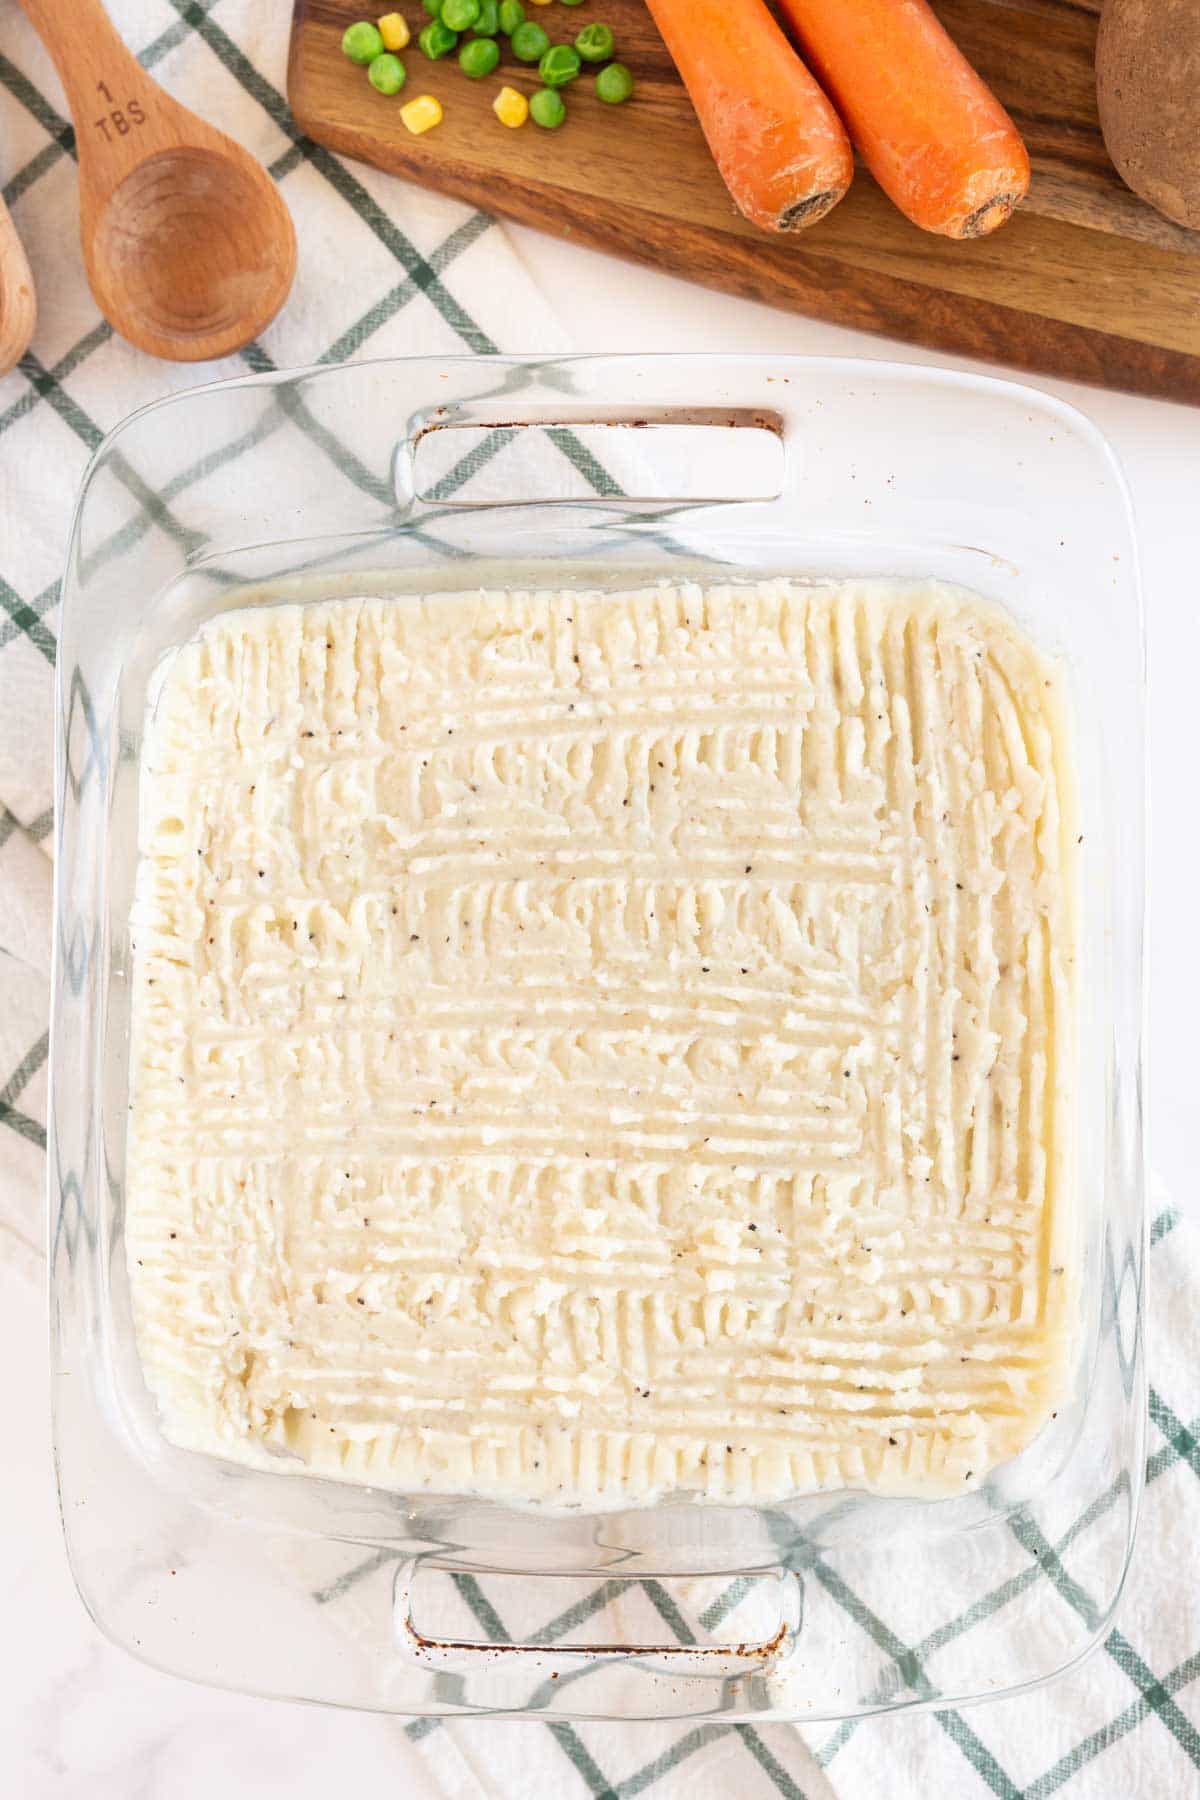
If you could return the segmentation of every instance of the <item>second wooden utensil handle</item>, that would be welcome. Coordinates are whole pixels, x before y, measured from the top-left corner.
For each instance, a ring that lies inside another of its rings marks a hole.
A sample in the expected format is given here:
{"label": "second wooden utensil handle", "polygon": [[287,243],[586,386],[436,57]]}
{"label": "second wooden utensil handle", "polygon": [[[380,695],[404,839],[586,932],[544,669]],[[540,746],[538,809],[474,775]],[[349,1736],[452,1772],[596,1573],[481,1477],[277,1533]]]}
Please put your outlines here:
{"label": "second wooden utensil handle", "polygon": [[158,149],[176,141],[169,122],[175,104],[129,53],[99,0],[20,0],[22,7],[45,44],[63,84],[74,120],[82,179],[92,190],[93,202],[103,199],[119,185],[131,168]]}

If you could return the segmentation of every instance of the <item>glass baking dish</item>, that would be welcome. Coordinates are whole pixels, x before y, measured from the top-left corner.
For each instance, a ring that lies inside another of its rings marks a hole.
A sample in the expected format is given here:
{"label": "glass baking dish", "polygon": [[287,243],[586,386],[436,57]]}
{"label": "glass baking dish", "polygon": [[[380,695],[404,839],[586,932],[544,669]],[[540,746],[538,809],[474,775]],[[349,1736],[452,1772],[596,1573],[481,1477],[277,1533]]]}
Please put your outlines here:
{"label": "glass baking dish", "polygon": [[[555,359],[403,359],[219,383],[143,408],[108,437],[89,466],[74,522],[61,616],[57,760],[58,840],[50,1146],[53,1395],[57,1467],[70,1561],[84,1601],[106,1633],[152,1665],[234,1689],[406,1713],[815,1720],[994,1696],[1048,1680],[1105,1634],[1128,1564],[1143,1470],[1142,1255],[1143,642],[1134,529],[1126,489],[1109,448],[1084,417],[1042,393],[995,380],[871,361],[608,356]],[[1002,603],[1071,676],[1084,838],[1077,1153],[1081,1316],[1072,1393],[1034,1444],[972,1493],[928,1501],[829,1493],[767,1508],[675,1502],[630,1512],[542,1513],[460,1496],[403,1496],[299,1475],[262,1473],[171,1447],[160,1435],[133,1344],[122,1232],[132,899],[142,730],[149,686],[161,657],[222,609],[343,593],[428,594],[531,577],[560,586],[715,573],[945,577]],[[1059,1557],[1079,1606],[1036,1576],[1047,1555]]]}

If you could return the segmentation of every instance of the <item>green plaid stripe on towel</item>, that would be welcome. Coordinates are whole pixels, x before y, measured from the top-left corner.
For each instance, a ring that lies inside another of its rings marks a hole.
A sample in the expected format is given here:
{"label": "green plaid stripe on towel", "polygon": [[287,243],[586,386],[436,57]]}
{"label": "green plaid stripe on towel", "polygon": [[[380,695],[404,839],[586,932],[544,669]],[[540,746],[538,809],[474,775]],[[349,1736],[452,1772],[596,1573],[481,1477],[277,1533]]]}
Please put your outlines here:
{"label": "green plaid stripe on towel", "polygon": [[[42,309],[32,350],[0,388],[0,1256],[23,1279],[42,1279],[47,994],[51,905],[51,735],[58,587],[73,497],[87,459],[105,431],[137,404],[217,375],[378,354],[570,348],[494,220],[337,159],[297,134],[282,96],[289,6],[240,0],[123,0],[111,8],[127,41],[168,86],[247,145],[279,180],[297,223],[301,265],[286,313],[236,359],[197,371],[154,362],[129,349],[98,316],[83,278],[76,245],[74,139],[48,59],[10,0],[0,0],[0,184],[30,253]],[[1150,1432],[1142,1533],[1118,1627],[1088,1663],[1035,1695],[968,1711],[936,1708],[938,1656],[1033,1584],[1086,1618],[1094,1602],[1069,1565],[1090,1520],[1077,1520],[1060,1542],[1022,1541],[1023,1563],[964,1617],[938,1629],[937,1643],[906,1643],[896,1623],[843,1594],[839,1600],[933,1710],[831,1727],[393,1722],[397,1791],[524,1800],[529,1796],[629,1800],[635,1795],[804,1800],[833,1795],[1020,1799],[1200,1795],[1200,1586],[1194,1578],[1200,1518],[1200,1234],[1158,1197],[1149,1270]],[[507,1629],[483,1586],[463,1579],[462,1603],[494,1637]],[[356,1567],[350,1559],[336,1590],[313,1595],[352,1627]],[[606,1600],[600,1591],[542,1626],[547,1642]],[[168,501],[154,508],[155,527],[177,530]],[[603,488],[606,472],[575,460],[579,476]],[[689,1627],[666,1604],[661,1616],[681,1636]],[[475,473],[467,467],[445,477],[455,487]]]}

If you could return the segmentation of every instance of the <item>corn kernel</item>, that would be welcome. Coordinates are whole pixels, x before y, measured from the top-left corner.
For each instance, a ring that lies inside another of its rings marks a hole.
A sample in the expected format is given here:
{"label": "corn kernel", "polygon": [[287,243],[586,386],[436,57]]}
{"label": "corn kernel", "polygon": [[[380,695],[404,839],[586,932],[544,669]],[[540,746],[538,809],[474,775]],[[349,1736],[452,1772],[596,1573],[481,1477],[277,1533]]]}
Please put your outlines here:
{"label": "corn kernel", "polygon": [[390,13],[378,19],[377,24],[386,51],[395,52],[407,47],[410,41],[410,30],[404,18],[398,13]]}
{"label": "corn kernel", "polygon": [[508,85],[501,87],[493,102],[493,110],[501,123],[510,128],[518,128],[526,123],[529,113],[529,104],[525,95]]}
{"label": "corn kernel", "polygon": [[413,135],[418,135],[438,125],[443,120],[443,109],[436,97],[429,95],[421,95],[413,99],[399,109],[399,116],[406,127]]}

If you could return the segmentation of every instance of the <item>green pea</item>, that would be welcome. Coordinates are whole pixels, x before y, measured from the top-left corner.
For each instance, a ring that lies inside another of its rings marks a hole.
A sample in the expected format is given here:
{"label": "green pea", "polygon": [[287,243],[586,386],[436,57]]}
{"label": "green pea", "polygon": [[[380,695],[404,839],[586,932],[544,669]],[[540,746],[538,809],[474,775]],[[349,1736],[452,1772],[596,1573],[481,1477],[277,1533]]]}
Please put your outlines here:
{"label": "green pea", "polygon": [[600,100],[609,104],[620,104],[628,100],[634,91],[634,78],[626,65],[614,61],[595,76],[595,91]]}
{"label": "green pea", "polygon": [[343,34],[341,45],[344,55],[358,65],[368,65],[384,51],[382,36],[376,26],[368,21],[360,21],[350,25]]}
{"label": "green pea", "polygon": [[569,46],[557,45],[548,49],[539,60],[538,71],[541,79],[547,87],[558,88],[566,85],[578,77],[581,67],[581,60],[577,51]]}
{"label": "green pea", "polygon": [[582,28],[574,41],[575,49],[583,60],[590,63],[607,61],[612,55],[614,48],[614,35],[608,24],[593,22]]}
{"label": "green pea", "polygon": [[511,45],[514,56],[520,61],[526,63],[537,63],[549,47],[549,37],[541,26],[532,22],[522,22],[512,34]]}
{"label": "green pea", "polygon": [[525,20],[525,9],[520,0],[500,0],[499,11],[499,28],[506,35],[511,36]]}
{"label": "green pea", "polygon": [[479,16],[480,8],[480,0],[443,0],[440,17],[443,24],[453,30],[461,32],[474,26]]}
{"label": "green pea", "polygon": [[432,20],[419,34],[418,42],[423,53],[431,60],[438,60],[446,56],[457,44],[459,34],[440,20]]}
{"label": "green pea", "polygon": [[435,19],[440,19],[443,0],[422,0],[423,8],[429,16]]}
{"label": "green pea", "polygon": [[463,72],[472,79],[481,79],[492,73],[500,61],[500,50],[494,39],[479,37],[471,40],[460,48],[458,60]]}
{"label": "green pea", "polygon": [[406,68],[395,54],[385,53],[373,59],[368,68],[368,79],[378,92],[387,96],[396,95],[404,85],[406,78]]}
{"label": "green pea", "polygon": [[530,116],[539,127],[553,130],[561,126],[566,115],[565,103],[557,90],[552,88],[542,88],[535,91],[530,98],[529,103]]}
{"label": "green pea", "polygon": [[562,0],[562,3],[568,5],[578,5],[583,3],[583,0]]}
{"label": "green pea", "polygon": [[498,0],[480,0],[479,15],[473,28],[476,35],[480,37],[495,37],[499,29],[499,9]]}

